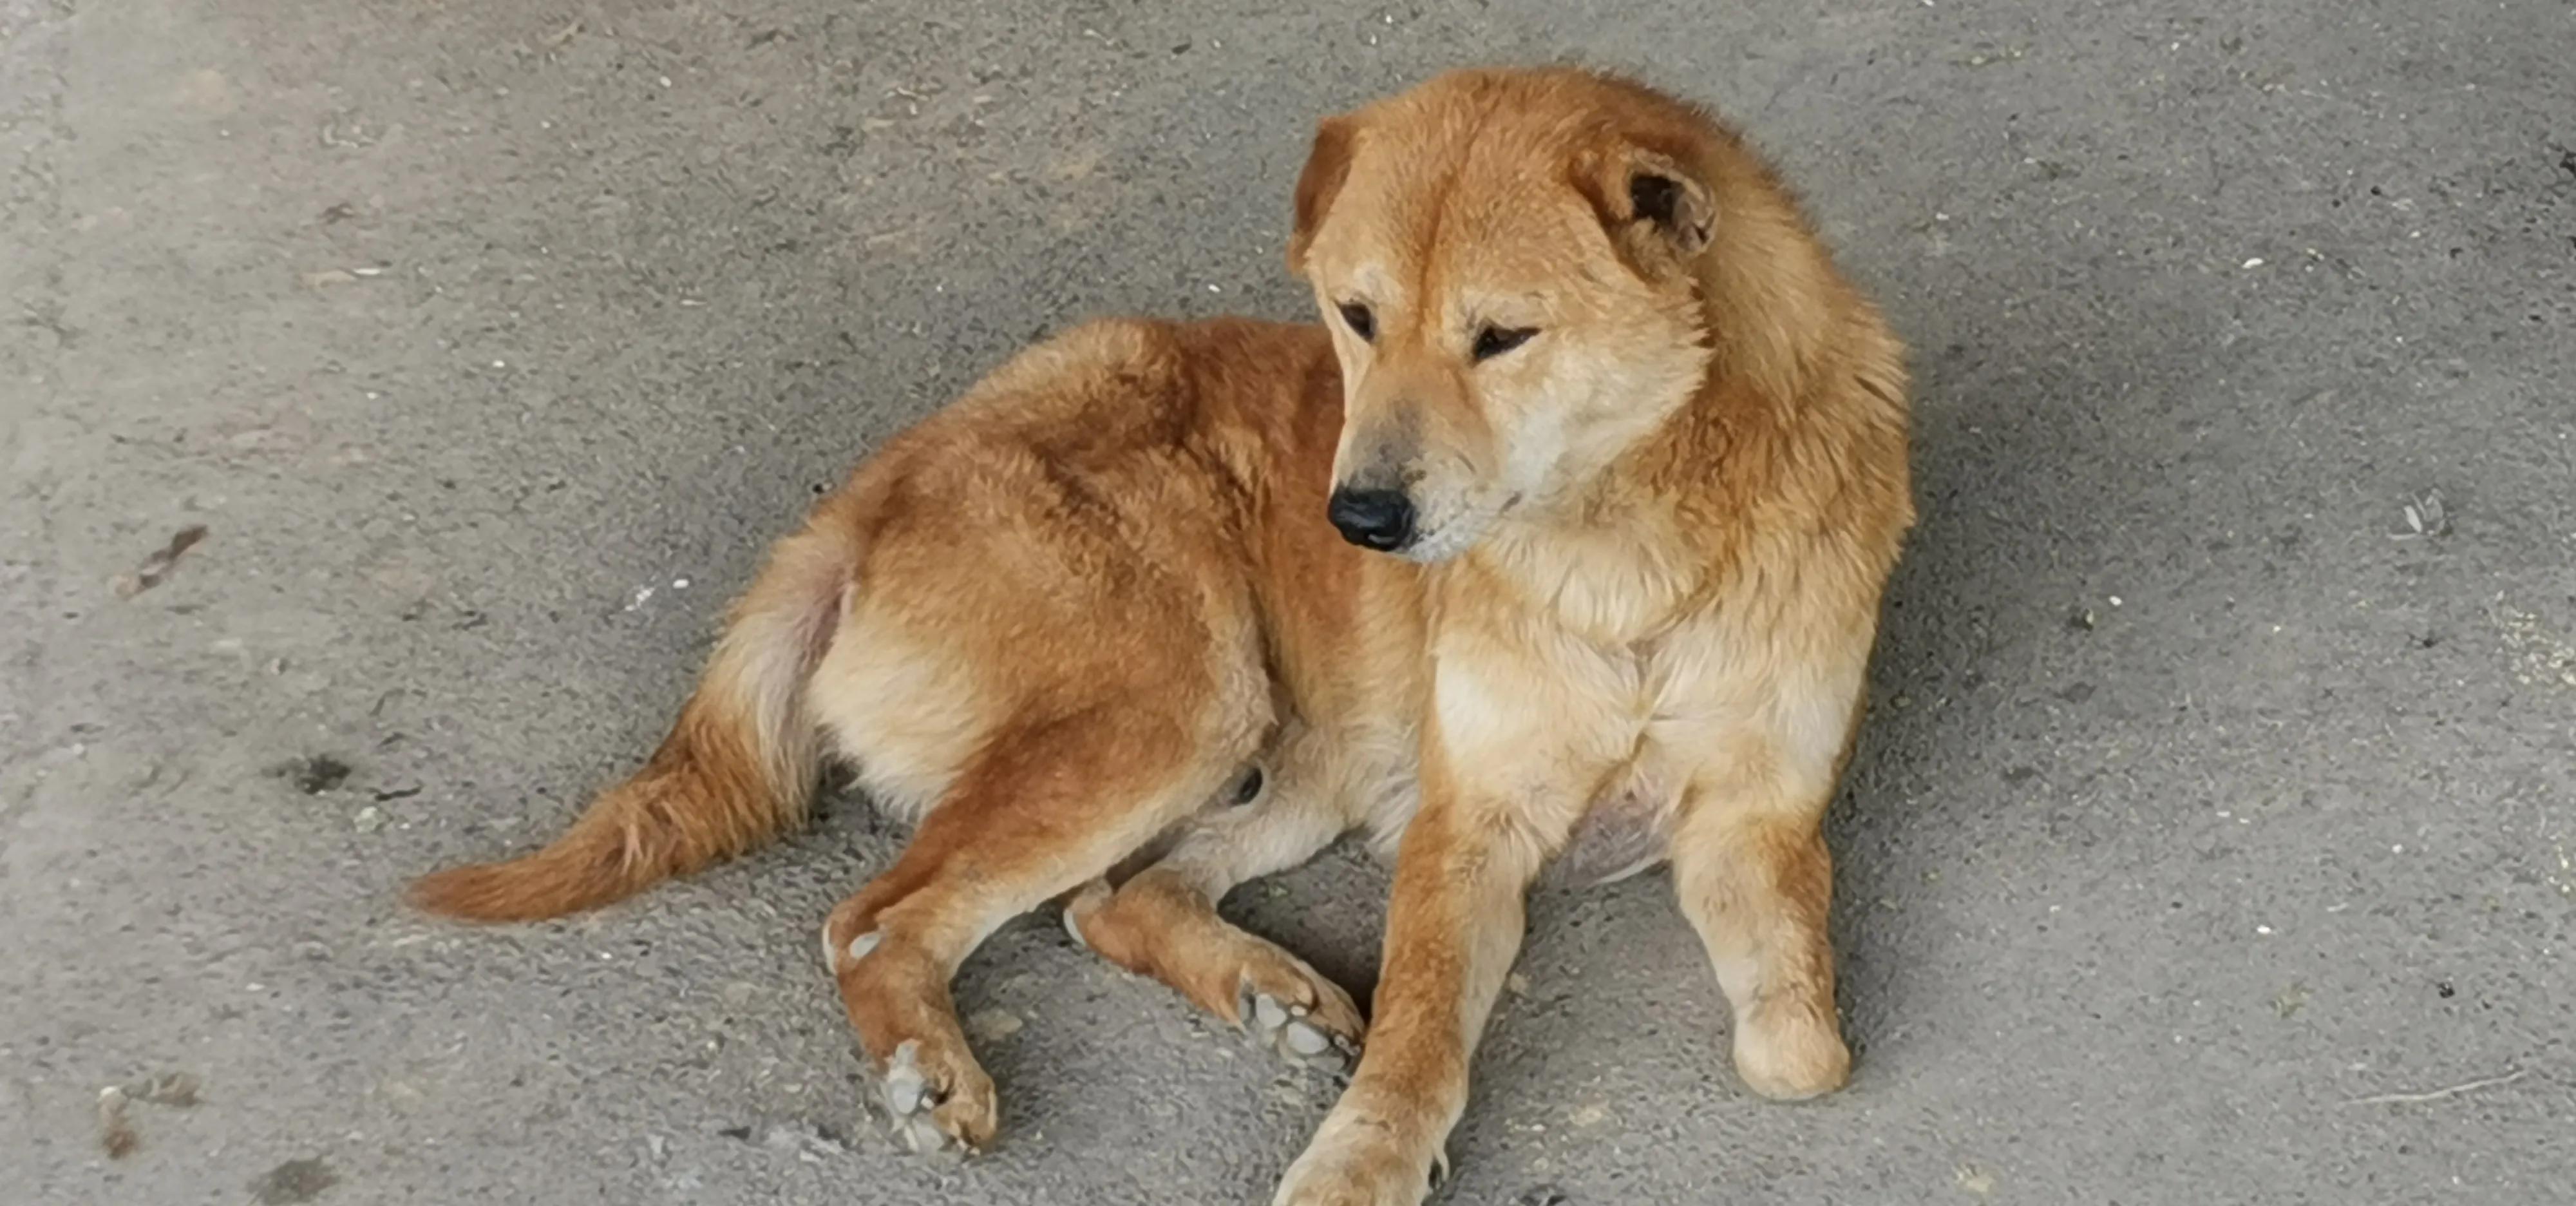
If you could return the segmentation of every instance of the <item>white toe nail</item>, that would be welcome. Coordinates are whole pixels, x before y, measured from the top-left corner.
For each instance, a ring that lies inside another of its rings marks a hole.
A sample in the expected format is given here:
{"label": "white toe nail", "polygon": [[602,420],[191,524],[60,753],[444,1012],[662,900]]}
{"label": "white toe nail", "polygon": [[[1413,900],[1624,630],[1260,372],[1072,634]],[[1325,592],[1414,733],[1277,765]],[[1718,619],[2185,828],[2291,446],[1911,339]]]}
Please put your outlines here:
{"label": "white toe nail", "polygon": [[882,942],[882,934],[872,930],[853,939],[848,948],[848,960],[854,963],[864,958]]}

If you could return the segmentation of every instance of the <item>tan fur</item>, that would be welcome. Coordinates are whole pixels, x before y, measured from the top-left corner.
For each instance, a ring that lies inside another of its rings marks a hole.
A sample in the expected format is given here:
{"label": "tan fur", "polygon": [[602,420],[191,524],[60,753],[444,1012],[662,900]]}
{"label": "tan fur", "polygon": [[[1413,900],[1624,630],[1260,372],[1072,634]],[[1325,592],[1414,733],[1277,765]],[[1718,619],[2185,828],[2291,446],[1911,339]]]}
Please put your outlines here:
{"label": "tan fur", "polygon": [[[1549,861],[1606,843],[1605,869],[1665,859],[1735,1015],[1735,1065],[1754,1090],[1785,1098],[1831,1090],[1846,1076],[1824,925],[1832,875],[1818,825],[1852,741],[1882,588],[1910,519],[1901,348],[1829,259],[1768,169],[1713,119],[1639,86],[1574,70],[1460,72],[1322,125],[1296,197],[1290,264],[1314,285],[1326,325],[1099,323],[1029,351],[865,463],[772,558],[661,754],[543,852],[424,880],[422,903],[464,917],[515,919],[595,904],[740,850],[796,819],[823,739],[920,828],[901,859],[834,911],[823,940],[860,1042],[905,1100],[926,1084],[918,1139],[990,1142],[999,1107],[957,1024],[947,980],[974,945],[1008,917],[1069,893],[1068,924],[1100,952],[1242,1025],[1256,1000],[1339,1040],[1361,1037],[1349,996],[1294,956],[1219,919],[1213,906],[1236,883],[1298,863],[1346,830],[1402,837],[1375,1015],[1353,1084],[1279,1189],[1284,1206],[1417,1202],[1466,1099],[1466,1066],[1521,936],[1523,891]],[[1335,490],[1400,490],[1419,519],[1396,557],[1352,549],[1325,519]],[[1515,348],[1479,357],[1484,329],[1535,332]],[[1231,802],[1248,765],[1264,773],[1257,799]]]}

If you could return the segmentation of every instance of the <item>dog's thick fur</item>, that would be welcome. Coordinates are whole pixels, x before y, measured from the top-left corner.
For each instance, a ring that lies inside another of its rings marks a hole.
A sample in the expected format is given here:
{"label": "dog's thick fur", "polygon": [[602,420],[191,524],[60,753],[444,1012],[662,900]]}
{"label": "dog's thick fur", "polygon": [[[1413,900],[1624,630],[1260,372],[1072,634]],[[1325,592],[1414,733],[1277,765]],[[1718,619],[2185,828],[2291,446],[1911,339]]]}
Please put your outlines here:
{"label": "dog's thick fur", "polygon": [[1296,864],[1351,829],[1402,836],[1375,1016],[1351,1087],[1278,1192],[1281,1204],[1416,1203],[1465,1102],[1467,1061],[1523,933],[1523,892],[1553,858],[1609,874],[1664,860],[1734,1011],[1735,1067],[1756,1092],[1796,1098],[1835,1089],[1847,1074],[1825,927],[1831,870],[1818,827],[1854,735],[1882,589],[1911,518],[1900,345],[1841,277],[1779,183],[1735,135],[1698,111],[1623,80],[1552,69],[1459,72],[1323,125],[1297,191],[1290,265],[1314,286],[1326,325],[1094,323],[1027,352],[871,458],[771,554],[662,749],[551,846],[514,862],[442,871],[417,885],[426,908],[485,921],[542,917],[600,904],[746,849],[799,822],[824,756],[848,760],[879,803],[920,823],[901,858],[832,913],[824,953],[907,1139],[982,1147],[999,1123],[994,1091],[961,1033],[947,990],[952,971],[995,926],[1058,896],[1084,942],[1298,1056],[1329,1058],[1362,1038],[1349,996],[1293,955],[1220,919],[1213,906],[1234,884]]}

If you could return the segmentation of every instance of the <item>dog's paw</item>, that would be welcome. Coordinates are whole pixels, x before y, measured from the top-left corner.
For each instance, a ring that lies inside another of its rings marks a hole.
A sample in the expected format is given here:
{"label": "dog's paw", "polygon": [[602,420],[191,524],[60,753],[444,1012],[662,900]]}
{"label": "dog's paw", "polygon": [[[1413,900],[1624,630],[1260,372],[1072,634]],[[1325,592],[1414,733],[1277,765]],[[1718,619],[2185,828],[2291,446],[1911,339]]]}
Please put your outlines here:
{"label": "dog's paw", "polygon": [[1346,1074],[1356,1065],[1365,1026],[1347,993],[1301,964],[1264,976],[1247,966],[1237,990],[1236,1009],[1237,1021],[1255,1045],[1273,1051],[1291,1063],[1335,1074]]}
{"label": "dog's paw", "polygon": [[1412,1151],[1394,1128],[1362,1118],[1338,1108],[1325,1122],[1304,1153],[1289,1167],[1273,1200],[1273,1206],[1419,1206],[1432,1190],[1447,1179],[1446,1156],[1435,1147],[1426,1154]]}
{"label": "dog's paw", "polygon": [[953,1148],[972,1154],[990,1145],[998,1129],[998,1101],[990,1079],[970,1056],[959,1058],[925,1058],[923,1045],[918,1040],[902,1042],[885,1064],[879,1082],[881,1101],[890,1116],[893,1136],[913,1152],[930,1153]]}
{"label": "dog's paw", "polygon": [[1733,1048],[1735,1067],[1748,1088],[1764,1097],[1780,1101],[1800,1101],[1824,1095],[1842,1087],[1848,1079],[1852,1057],[1829,1011],[1778,1004],[1750,1011],[1737,1019]]}

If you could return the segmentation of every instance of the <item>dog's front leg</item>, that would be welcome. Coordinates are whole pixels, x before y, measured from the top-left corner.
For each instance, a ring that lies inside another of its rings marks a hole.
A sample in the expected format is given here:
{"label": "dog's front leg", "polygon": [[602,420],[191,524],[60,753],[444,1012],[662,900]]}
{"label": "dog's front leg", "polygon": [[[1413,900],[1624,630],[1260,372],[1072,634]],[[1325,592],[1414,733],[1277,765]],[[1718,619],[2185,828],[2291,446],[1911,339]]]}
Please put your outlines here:
{"label": "dog's front leg", "polygon": [[1435,1167],[1445,1172],[1443,1144],[1466,1104],[1468,1063],[1524,935],[1524,893],[1542,861],[1538,846],[1512,819],[1501,797],[1475,792],[1426,764],[1423,803],[1400,848],[1371,1034],[1352,1083],[1282,1182],[1275,1206],[1418,1206],[1430,1188]]}
{"label": "dog's front leg", "polygon": [[1711,745],[1716,753],[1694,777],[1670,851],[1675,889],[1684,914],[1699,933],[1733,1014],[1735,1066],[1749,1088],[1767,1097],[1795,1101],[1841,1088],[1851,1067],[1836,1008],[1834,957],[1828,934],[1833,865],[1820,826],[1849,750],[1858,708],[1841,702],[1857,692],[1858,663],[1843,678],[1813,692],[1806,707],[1792,694],[1774,715],[1815,718],[1810,727],[1744,731]]}

